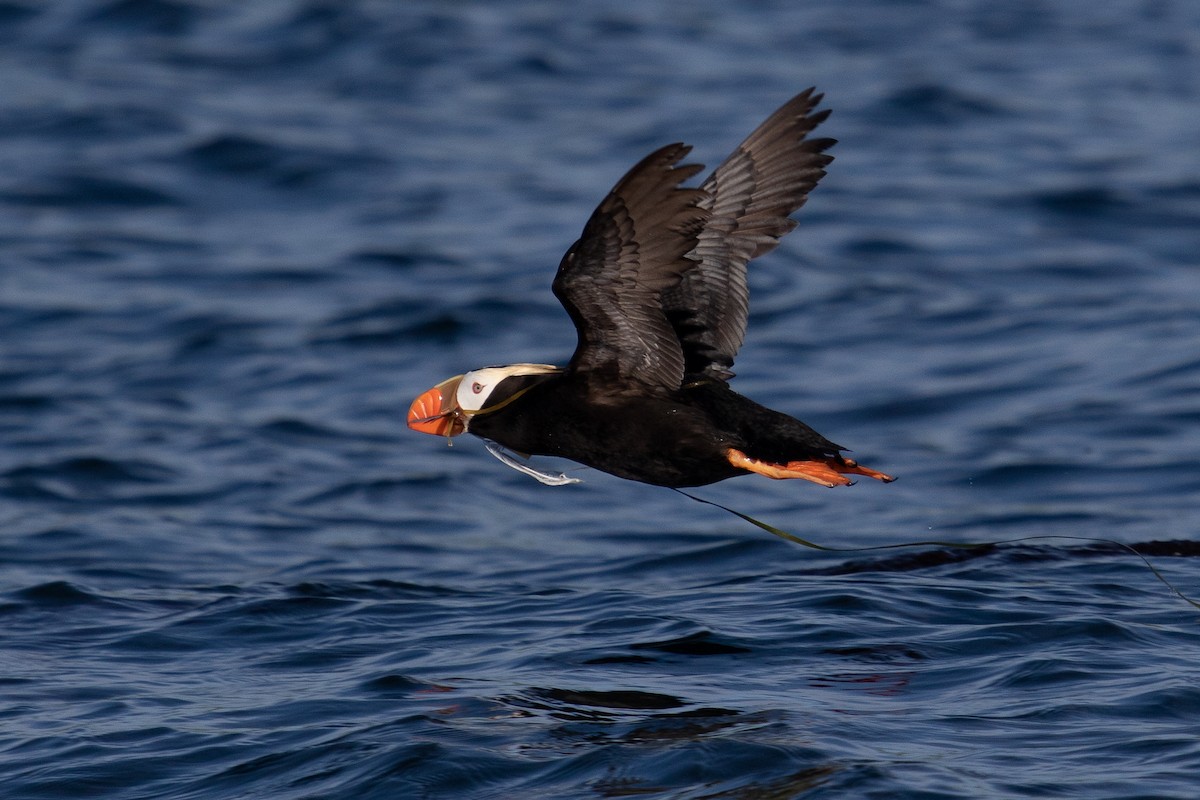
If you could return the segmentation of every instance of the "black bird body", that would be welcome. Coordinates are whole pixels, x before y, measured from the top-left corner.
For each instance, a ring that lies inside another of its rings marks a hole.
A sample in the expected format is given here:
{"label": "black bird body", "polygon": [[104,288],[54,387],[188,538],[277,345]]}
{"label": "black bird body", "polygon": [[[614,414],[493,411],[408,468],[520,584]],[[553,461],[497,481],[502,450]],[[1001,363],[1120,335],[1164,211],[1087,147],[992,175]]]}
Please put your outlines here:
{"label": "black bird body", "polygon": [[531,379],[515,376],[500,384],[492,398],[498,403],[521,390],[522,396],[493,412],[476,415],[470,422],[469,431],[522,454],[564,457],[623,478],[659,485],[680,487],[704,485],[746,473],[729,462],[725,452],[732,447],[754,458],[775,463],[836,457],[840,448],[797,419],[765,407],[733,391],[725,382],[701,378],[676,390],[650,394],[638,392],[618,393],[606,392],[606,385],[592,386],[586,378],[564,373]]}
{"label": "black bird body", "polygon": [[484,368],[447,380],[420,396],[408,411],[410,428],[449,437],[467,431],[523,454],[565,457],[623,478],[672,487],[703,485],[752,472],[775,478],[801,478],[828,486],[848,484],[852,473],[890,482],[892,477],[860,466],[840,454],[843,449],[798,420],[754,402],[729,388],[734,359],[745,335],[749,300],[745,264],[772,249],[796,223],[788,216],[802,206],[832,158],[824,153],[834,140],[806,138],[829,112],[813,112],[821,97],[811,89],[793,98],[767,119],[697,189],[679,186],[702,167],[678,163],[691,149],[681,143],[660,148],[633,167],[601,202],[559,266],[552,288],[575,325],[579,341],[566,368],[526,364]]}

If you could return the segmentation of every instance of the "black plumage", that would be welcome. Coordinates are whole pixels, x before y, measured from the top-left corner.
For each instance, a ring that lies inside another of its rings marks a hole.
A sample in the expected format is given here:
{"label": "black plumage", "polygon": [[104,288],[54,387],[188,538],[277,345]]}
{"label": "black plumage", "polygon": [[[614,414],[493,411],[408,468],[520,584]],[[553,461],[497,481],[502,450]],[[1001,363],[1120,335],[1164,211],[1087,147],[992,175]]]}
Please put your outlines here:
{"label": "black plumage", "polygon": [[702,485],[753,471],[774,478],[802,478],[829,486],[850,483],[847,473],[892,480],[843,457],[841,448],[800,421],[737,394],[729,386],[734,360],[745,336],[748,311],[747,262],[773,249],[796,224],[790,217],[825,173],[832,139],[807,137],[829,112],[814,110],[822,97],[809,88],[773,113],[697,189],[680,186],[703,167],[679,163],[691,149],[680,143],[660,148],[633,167],[604,198],[559,266],[552,288],[577,328],[578,344],[566,369],[526,364],[478,370],[440,384],[413,403],[408,424],[424,432],[454,435],[465,430],[524,454],[563,456],[624,478],[673,487]]}

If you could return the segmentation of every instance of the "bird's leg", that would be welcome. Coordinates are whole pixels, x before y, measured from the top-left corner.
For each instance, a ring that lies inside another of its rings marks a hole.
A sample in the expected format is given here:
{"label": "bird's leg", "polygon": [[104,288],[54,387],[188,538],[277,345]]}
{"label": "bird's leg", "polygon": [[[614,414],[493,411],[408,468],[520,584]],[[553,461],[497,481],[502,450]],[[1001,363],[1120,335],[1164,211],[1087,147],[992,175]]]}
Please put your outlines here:
{"label": "bird's leg", "polygon": [[849,474],[861,475],[885,482],[896,480],[892,476],[859,465],[851,459],[838,459],[804,460],[792,461],[785,464],[774,464],[751,458],[737,449],[731,448],[726,451],[726,458],[733,466],[774,479],[803,479],[828,487],[852,484],[851,480],[844,475]]}
{"label": "bird's leg", "polygon": [[726,458],[733,466],[774,479],[804,479],[828,487],[840,485],[850,485],[852,481],[831,468],[830,464],[820,461],[794,461],[784,465],[772,464],[751,458],[737,449],[731,448],[726,451]]}

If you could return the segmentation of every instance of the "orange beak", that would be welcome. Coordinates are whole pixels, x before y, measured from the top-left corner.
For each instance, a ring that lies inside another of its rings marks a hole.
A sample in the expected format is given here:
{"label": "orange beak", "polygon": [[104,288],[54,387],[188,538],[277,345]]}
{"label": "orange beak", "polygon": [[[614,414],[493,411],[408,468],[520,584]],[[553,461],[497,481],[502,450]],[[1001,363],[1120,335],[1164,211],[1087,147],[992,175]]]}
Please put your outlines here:
{"label": "orange beak", "polygon": [[409,428],[427,434],[450,437],[463,433],[466,427],[456,397],[458,386],[463,376],[459,375],[442,382],[422,394],[413,401],[408,412],[407,423]]}

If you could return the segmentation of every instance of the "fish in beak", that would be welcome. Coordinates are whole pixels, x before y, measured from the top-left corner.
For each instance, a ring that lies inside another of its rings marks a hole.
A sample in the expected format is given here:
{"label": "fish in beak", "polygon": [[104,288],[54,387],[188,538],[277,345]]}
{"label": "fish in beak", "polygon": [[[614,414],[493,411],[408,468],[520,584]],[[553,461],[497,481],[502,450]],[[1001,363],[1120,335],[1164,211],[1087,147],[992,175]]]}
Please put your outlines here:
{"label": "fish in beak", "polygon": [[407,421],[408,428],[427,434],[450,437],[463,433],[466,428],[465,417],[457,399],[458,387],[464,376],[458,375],[440,383],[423,393],[414,400],[408,412]]}

